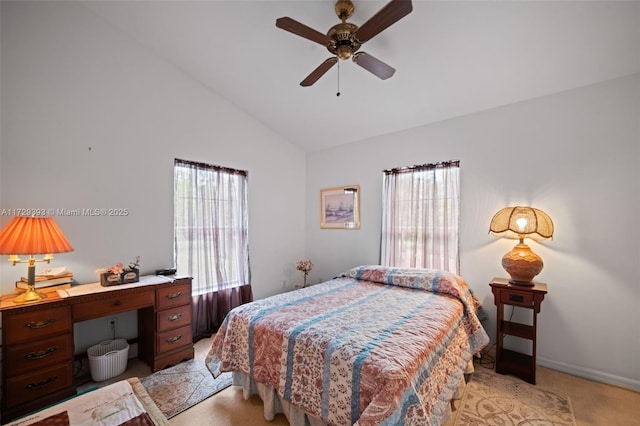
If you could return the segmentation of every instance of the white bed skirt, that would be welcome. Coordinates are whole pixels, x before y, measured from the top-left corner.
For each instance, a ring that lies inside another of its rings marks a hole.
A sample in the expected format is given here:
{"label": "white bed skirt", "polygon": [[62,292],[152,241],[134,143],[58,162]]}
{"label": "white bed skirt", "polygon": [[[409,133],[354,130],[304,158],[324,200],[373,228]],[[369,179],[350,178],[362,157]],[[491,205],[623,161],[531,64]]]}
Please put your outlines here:
{"label": "white bed skirt", "polygon": [[[286,401],[281,398],[274,389],[269,386],[251,380],[247,374],[240,372],[233,372],[233,385],[243,387],[243,398],[248,399],[253,395],[258,395],[262,400],[264,404],[264,416],[266,420],[272,421],[278,413],[284,414],[291,426],[327,426],[322,420],[305,412]],[[446,412],[441,420],[441,425],[451,418],[454,401],[461,400],[466,382],[462,379],[455,392]],[[467,367],[464,377],[467,379],[474,370],[472,360]]]}
{"label": "white bed skirt", "polygon": [[240,372],[233,372],[233,385],[242,386],[243,390],[243,397],[247,399],[254,395],[259,395],[264,404],[264,416],[266,420],[272,421],[278,413],[284,414],[291,426],[325,426],[326,424],[320,419],[310,415],[284,400],[269,386],[251,380],[247,374]]}

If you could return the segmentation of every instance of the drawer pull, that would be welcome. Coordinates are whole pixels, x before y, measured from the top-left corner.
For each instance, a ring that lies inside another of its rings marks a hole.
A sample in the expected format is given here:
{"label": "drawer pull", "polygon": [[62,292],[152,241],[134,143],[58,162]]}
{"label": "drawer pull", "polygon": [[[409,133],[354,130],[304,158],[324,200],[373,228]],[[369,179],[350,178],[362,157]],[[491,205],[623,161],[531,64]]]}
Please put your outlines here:
{"label": "drawer pull", "polygon": [[511,301],[523,303],[524,301],[524,296],[520,295],[509,294],[509,300]]}
{"label": "drawer pull", "polygon": [[176,321],[182,318],[183,316],[183,314],[181,312],[180,314],[169,316],[167,317],[168,321],[172,321],[170,322]]}
{"label": "drawer pull", "polygon": [[180,297],[183,294],[180,292],[176,292],[178,293],[168,294],[165,297],[170,300],[176,299]]}
{"label": "drawer pull", "polygon": [[122,305],[122,301],[121,300],[117,300],[115,301],[114,302],[114,306],[120,306]]}
{"label": "drawer pull", "polygon": [[38,322],[34,322],[32,321],[25,324],[25,327],[32,329],[40,329],[49,326],[55,322],[55,319],[49,319],[47,320]]}
{"label": "drawer pull", "polygon": [[49,347],[48,349],[37,352],[32,352],[26,355],[25,354],[25,358],[32,360],[36,360],[44,358],[54,353],[57,349],[57,347]]}
{"label": "drawer pull", "polygon": [[56,380],[57,380],[57,376],[53,376],[46,379],[44,380],[36,383],[32,383],[25,386],[26,389],[33,390],[37,390],[46,386],[52,383]]}
{"label": "drawer pull", "polygon": [[173,337],[166,339],[167,344],[168,343],[174,343],[180,340],[184,336],[180,335],[178,336]]}

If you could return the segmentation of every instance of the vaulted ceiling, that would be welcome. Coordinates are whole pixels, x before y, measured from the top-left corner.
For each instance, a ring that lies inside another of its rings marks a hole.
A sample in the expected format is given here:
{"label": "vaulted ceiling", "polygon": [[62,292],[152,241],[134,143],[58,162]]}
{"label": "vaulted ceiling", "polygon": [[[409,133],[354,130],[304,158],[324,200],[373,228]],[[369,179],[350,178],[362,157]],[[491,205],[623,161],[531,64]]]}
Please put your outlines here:
{"label": "vaulted ceiling", "polygon": [[[309,88],[298,84],[331,54],[321,45],[277,28],[275,22],[277,18],[288,16],[322,33],[339,22],[334,10],[334,0],[152,1],[91,1],[82,3],[122,32],[237,106],[274,131],[308,151],[314,151],[501,106],[639,72],[640,66],[640,3],[607,1],[413,1],[413,12],[369,41],[361,49],[395,68],[396,74],[388,80],[382,80],[348,60],[341,61]],[[385,5],[386,1],[354,0],[355,12],[347,21],[361,25]]]}

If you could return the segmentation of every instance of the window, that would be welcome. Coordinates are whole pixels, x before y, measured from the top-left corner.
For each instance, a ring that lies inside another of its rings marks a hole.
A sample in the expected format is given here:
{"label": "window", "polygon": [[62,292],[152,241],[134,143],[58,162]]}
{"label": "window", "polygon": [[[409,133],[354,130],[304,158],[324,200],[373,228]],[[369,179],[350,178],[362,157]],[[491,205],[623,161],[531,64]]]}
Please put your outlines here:
{"label": "window", "polygon": [[383,182],[383,213],[381,253],[381,263],[386,266],[430,268],[447,270],[459,274],[458,232],[459,204],[459,160],[439,163],[385,170]]}
{"label": "window", "polygon": [[247,184],[247,172],[228,168],[176,159],[174,163],[174,258],[176,267],[179,273],[193,277],[192,295],[209,293],[250,284],[248,241]]}

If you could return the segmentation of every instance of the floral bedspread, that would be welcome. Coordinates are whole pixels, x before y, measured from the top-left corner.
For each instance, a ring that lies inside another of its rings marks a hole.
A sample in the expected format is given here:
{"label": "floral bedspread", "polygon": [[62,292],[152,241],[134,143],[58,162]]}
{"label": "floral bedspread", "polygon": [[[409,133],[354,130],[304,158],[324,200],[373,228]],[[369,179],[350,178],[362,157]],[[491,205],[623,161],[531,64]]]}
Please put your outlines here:
{"label": "floral bedspread", "polygon": [[424,425],[439,424],[472,356],[490,341],[475,314],[477,307],[465,281],[459,276],[443,271],[419,269],[401,269],[378,266],[362,266],[353,269],[332,280],[306,288],[274,296],[237,307],[229,313],[213,341],[206,363],[215,376],[223,371],[242,371],[256,381],[274,388],[282,398],[330,425],[386,425],[409,424]]}

